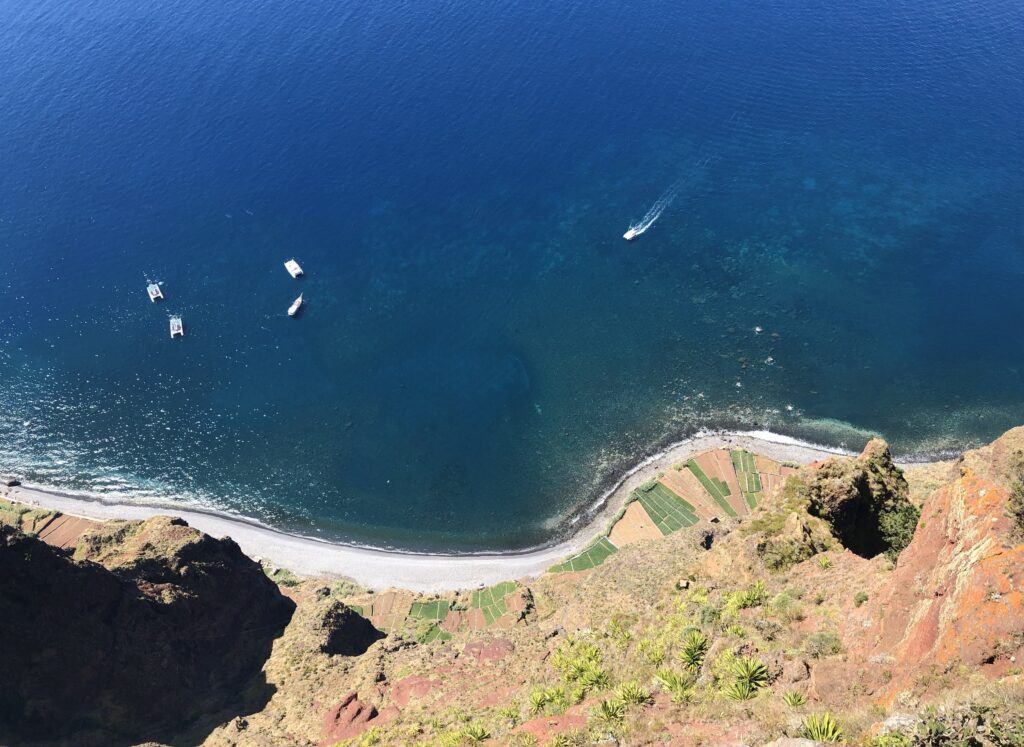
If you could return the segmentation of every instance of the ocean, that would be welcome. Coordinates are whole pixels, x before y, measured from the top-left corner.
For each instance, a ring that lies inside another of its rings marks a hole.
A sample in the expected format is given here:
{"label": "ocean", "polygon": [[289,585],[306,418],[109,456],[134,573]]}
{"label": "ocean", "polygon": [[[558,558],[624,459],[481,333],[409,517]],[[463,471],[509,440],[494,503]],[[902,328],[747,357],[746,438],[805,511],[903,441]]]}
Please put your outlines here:
{"label": "ocean", "polygon": [[[854,450],[881,433],[901,456],[956,451],[1024,422],[1024,10],[1017,0],[827,0],[478,3],[461,0],[377,3],[23,0],[0,4],[0,470],[59,489],[232,511],[292,531],[388,547],[465,551],[524,548],[549,542],[625,468],[664,445],[699,429],[758,428]],[[622,234],[653,210],[650,228],[629,243]],[[293,281],[281,264],[294,256],[307,274]],[[146,281],[161,282],[165,301],[149,303]],[[171,313],[184,319],[184,339],[167,334]],[[307,307],[293,320],[284,312],[301,291]]]}

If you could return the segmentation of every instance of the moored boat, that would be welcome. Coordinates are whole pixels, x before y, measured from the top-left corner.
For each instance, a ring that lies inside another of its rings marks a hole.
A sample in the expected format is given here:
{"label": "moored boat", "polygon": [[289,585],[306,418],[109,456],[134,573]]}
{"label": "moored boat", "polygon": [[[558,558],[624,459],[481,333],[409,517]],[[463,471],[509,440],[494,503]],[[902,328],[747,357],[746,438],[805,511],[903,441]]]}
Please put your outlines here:
{"label": "moored boat", "polygon": [[301,293],[290,306],[287,313],[290,317],[294,317],[297,314],[303,303],[303,298]]}

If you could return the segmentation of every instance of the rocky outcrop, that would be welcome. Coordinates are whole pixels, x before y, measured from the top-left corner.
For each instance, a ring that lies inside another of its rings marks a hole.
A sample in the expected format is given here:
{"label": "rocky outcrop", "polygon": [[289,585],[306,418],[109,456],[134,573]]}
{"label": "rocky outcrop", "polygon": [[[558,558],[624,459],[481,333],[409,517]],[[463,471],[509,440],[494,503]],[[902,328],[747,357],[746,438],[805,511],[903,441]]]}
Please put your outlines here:
{"label": "rocky outcrop", "polygon": [[319,650],[323,653],[331,655],[356,656],[363,654],[375,642],[385,637],[384,633],[373,626],[371,622],[340,601],[329,597],[317,603],[311,615],[311,631],[313,638],[319,642]]}
{"label": "rocky outcrop", "polygon": [[919,511],[909,500],[909,488],[901,470],[895,466],[888,446],[882,439],[871,439],[858,459],[831,458],[802,473],[804,490],[810,512],[828,522],[834,534],[846,548],[863,557],[873,557],[885,551],[895,558],[911,539]]}
{"label": "rocky outcrop", "polygon": [[270,695],[260,672],[275,639],[289,622],[294,606],[230,538],[218,540],[190,528],[181,520],[159,517],[143,522],[115,522],[99,527],[80,541],[75,558],[15,529],[0,526],[0,660],[3,664],[3,685],[0,689],[0,743],[37,744],[113,745],[168,740],[205,717],[222,720],[261,708]]}
{"label": "rocky outcrop", "polygon": [[1010,490],[994,457],[1007,451],[1004,438],[986,449],[966,456],[960,477],[927,497],[918,528],[884,592],[848,619],[849,636],[854,643],[853,656],[876,665],[865,673],[877,677],[877,695],[886,701],[902,691],[922,691],[937,676],[963,666],[993,676],[1002,675],[1024,660],[1024,544],[1018,544],[1007,508]]}
{"label": "rocky outcrop", "polygon": [[378,716],[378,710],[372,705],[359,700],[357,692],[350,692],[340,701],[330,708],[323,718],[323,730],[326,738],[320,743],[325,746],[335,744],[340,741],[354,737],[367,730],[371,724]]}

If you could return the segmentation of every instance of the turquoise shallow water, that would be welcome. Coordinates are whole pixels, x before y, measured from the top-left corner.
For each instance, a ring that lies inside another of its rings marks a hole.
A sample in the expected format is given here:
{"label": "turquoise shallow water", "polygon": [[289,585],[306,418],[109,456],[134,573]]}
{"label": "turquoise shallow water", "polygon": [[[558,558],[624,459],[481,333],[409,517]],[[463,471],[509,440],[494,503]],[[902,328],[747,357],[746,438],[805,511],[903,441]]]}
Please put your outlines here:
{"label": "turquoise shallow water", "polygon": [[[760,427],[853,449],[879,431],[903,454],[961,448],[1024,421],[1024,265],[1023,12],[1018,3],[529,3],[495,9],[468,2],[317,6],[284,2],[207,4],[184,0],[157,9],[117,0],[68,3],[34,0],[0,8],[0,396],[0,466],[56,487],[156,499],[168,497],[233,510],[283,527],[376,544],[461,549],[524,547],[553,539],[563,517],[592,500],[615,473],[667,441],[698,428]],[[674,184],[676,197],[646,234],[627,244],[621,233]],[[168,312],[183,314],[188,337],[172,343],[166,332]],[[167,302],[154,307],[144,297],[145,278],[162,281]],[[283,313],[300,289],[309,305],[298,321]],[[309,274],[296,283],[280,264],[296,255]]]}

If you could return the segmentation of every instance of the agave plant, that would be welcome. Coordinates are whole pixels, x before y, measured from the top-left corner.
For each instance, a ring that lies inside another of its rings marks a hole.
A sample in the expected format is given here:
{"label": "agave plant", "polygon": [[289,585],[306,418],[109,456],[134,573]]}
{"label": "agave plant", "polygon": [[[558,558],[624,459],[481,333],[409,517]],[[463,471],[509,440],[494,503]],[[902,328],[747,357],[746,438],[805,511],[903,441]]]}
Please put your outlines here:
{"label": "agave plant", "polygon": [[627,706],[638,705],[646,705],[652,701],[651,694],[637,682],[625,682],[618,687],[617,691],[618,699]]}
{"label": "agave plant", "polygon": [[602,700],[593,711],[594,718],[601,724],[608,726],[620,724],[624,720],[626,712],[626,705],[619,701]]}
{"label": "agave plant", "polygon": [[803,736],[814,741],[825,742],[839,742],[842,738],[842,730],[830,712],[811,715],[804,719],[802,729]]}
{"label": "agave plant", "polygon": [[484,726],[477,724],[472,724],[467,726],[462,730],[461,734],[464,740],[471,743],[482,743],[491,738],[491,734]]}
{"label": "agave plant", "polygon": [[693,686],[694,681],[692,676],[679,674],[668,670],[661,670],[656,674],[655,678],[666,691],[670,693],[671,700],[675,703],[689,703],[694,699]]}
{"label": "agave plant", "polygon": [[805,705],[807,701],[806,697],[801,692],[794,690],[786,692],[783,696],[783,700],[788,706],[796,708]]}
{"label": "agave plant", "polygon": [[531,692],[529,698],[529,710],[532,715],[537,715],[543,712],[549,702],[548,692],[543,689],[538,689]]}
{"label": "agave plant", "polygon": [[746,682],[736,681],[731,683],[724,688],[723,692],[729,699],[739,701],[748,700],[755,697],[758,690]]}
{"label": "agave plant", "polygon": [[735,677],[737,682],[750,686],[755,691],[767,684],[768,678],[768,672],[766,666],[760,661],[750,657],[742,657],[737,659],[732,666],[732,672]]}
{"label": "agave plant", "polygon": [[684,664],[691,669],[696,670],[700,668],[703,662],[708,649],[708,638],[701,632],[696,630],[689,632],[683,642],[682,649],[680,653],[680,657]]}

